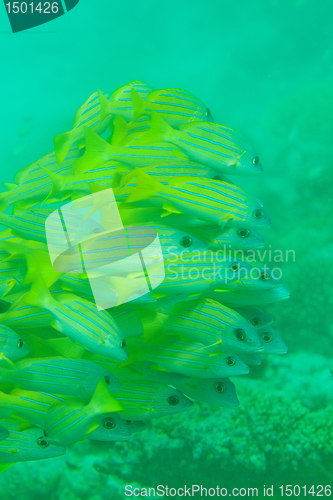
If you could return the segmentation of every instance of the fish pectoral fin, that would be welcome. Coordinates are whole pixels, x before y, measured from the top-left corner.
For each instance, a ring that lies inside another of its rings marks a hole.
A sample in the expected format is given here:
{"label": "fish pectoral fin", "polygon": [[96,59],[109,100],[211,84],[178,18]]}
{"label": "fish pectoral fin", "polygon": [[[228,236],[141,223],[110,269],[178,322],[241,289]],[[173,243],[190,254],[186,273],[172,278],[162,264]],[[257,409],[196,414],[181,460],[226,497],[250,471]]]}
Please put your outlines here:
{"label": "fish pectoral fin", "polygon": [[168,182],[169,185],[175,187],[176,187],[185,183],[186,182],[188,182],[193,181],[193,177],[190,176],[185,174],[186,175],[183,175],[171,178]]}
{"label": "fish pectoral fin", "polygon": [[173,214],[171,213],[173,212],[170,212],[165,210],[161,212],[161,217],[166,217]]}
{"label": "fish pectoral fin", "polygon": [[6,363],[8,368],[13,369],[15,370],[16,368],[14,363],[3,354],[3,352],[1,352],[0,355],[0,360],[2,360]]}
{"label": "fish pectoral fin", "polygon": [[72,201],[74,202],[75,201],[80,198],[82,198],[82,194],[79,192],[72,192],[71,196],[70,196]]}
{"label": "fish pectoral fin", "polygon": [[62,333],[62,332],[60,324],[57,320],[53,320],[50,324],[50,326],[51,326],[56,330]]}
{"label": "fish pectoral fin", "polygon": [[16,464],[14,463],[0,463],[0,472],[2,472],[14,465]]}
{"label": "fish pectoral fin", "polygon": [[[21,432],[29,428],[34,427],[34,425],[30,422],[26,421],[22,419],[17,415],[12,414],[14,415],[16,419],[20,419],[21,420],[17,430],[19,432]],[[12,415],[11,416],[12,418]]]}
{"label": "fish pectoral fin", "polygon": [[188,297],[194,297],[192,298],[198,297],[202,295],[201,293],[192,293],[194,294],[189,294]]}
{"label": "fish pectoral fin", "polygon": [[11,183],[4,183],[4,185],[7,191],[9,191],[17,187],[17,184]]}
{"label": "fish pectoral fin", "polygon": [[222,229],[224,228],[227,223],[231,220],[233,220],[233,217],[231,216],[223,216],[225,217],[221,217],[221,219],[220,219],[218,224],[221,228]]}
{"label": "fish pectoral fin", "polygon": [[150,369],[156,371],[167,372],[169,371],[164,368],[154,364],[150,366]]}
{"label": "fish pectoral fin", "polygon": [[8,286],[6,290],[3,295],[4,296],[8,295],[9,293],[15,285],[17,282],[14,278],[12,279],[8,282]]}
{"label": "fish pectoral fin", "polygon": [[87,435],[94,431],[95,430],[99,427],[99,424],[97,423],[93,423],[86,433],[85,435]]}
{"label": "fish pectoral fin", "polygon": [[170,202],[164,202],[162,206],[163,210],[164,210],[170,213],[182,214],[182,212],[171,204]]}
{"label": "fish pectoral fin", "polygon": [[167,294],[164,294],[156,292],[152,292],[151,295],[152,298],[157,299],[162,298],[167,296]]}

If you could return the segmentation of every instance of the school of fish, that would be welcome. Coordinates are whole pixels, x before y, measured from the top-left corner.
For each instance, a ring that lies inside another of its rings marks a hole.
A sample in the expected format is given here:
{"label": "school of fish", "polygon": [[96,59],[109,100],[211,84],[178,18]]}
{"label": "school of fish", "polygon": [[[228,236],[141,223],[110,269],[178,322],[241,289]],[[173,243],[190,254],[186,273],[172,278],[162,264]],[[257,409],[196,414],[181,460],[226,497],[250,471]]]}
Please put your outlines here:
{"label": "school of fish", "polygon": [[[286,353],[287,347],[271,325],[273,318],[260,308],[289,297],[289,292],[268,267],[249,258],[250,253],[264,247],[264,239],[257,231],[271,226],[260,200],[240,188],[226,176],[256,176],[263,171],[257,151],[233,129],[215,123],[210,109],[193,94],[182,89],[153,89],[139,81],[133,81],[111,93],[96,91],[77,111],[72,130],[54,137],[54,151],[16,173],[14,180],[0,195],[0,224],[6,228],[0,234],[0,471],[20,461],[34,461],[64,455],[67,447],[84,439],[103,441],[128,440],[132,434],[146,430],[148,420],[187,411],[197,402],[233,409],[240,404],[231,378],[248,374],[250,365],[260,365],[262,356]],[[60,210],[80,245],[62,253],[61,265],[51,261],[48,243],[50,234],[61,250],[63,228],[54,223],[46,229],[61,206],[70,202],[79,207],[92,195],[95,201],[87,217],[82,217],[79,211]],[[112,231],[114,221],[102,211],[102,201],[112,190],[125,231]],[[95,291],[99,285],[101,298],[105,293],[115,301],[111,308],[98,308]],[[142,266],[142,254],[149,265],[148,273]],[[90,214],[102,213],[98,222]],[[103,275],[106,263],[110,273]]]}

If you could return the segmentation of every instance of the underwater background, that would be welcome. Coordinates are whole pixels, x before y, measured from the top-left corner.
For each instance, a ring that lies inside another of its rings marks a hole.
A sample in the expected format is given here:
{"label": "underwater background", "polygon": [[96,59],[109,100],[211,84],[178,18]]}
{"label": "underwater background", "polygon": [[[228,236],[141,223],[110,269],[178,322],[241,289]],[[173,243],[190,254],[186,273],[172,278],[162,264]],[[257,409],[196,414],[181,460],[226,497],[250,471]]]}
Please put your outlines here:
{"label": "underwater background", "polygon": [[236,129],[256,146],[264,168],[264,174],[253,178],[238,178],[236,183],[261,199],[272,221],[272,229],[263,233],[267,248],[295,251],[296,260],[282,265],[284,285],[292,292],[289,300],[269,306],[268,312],[274,316],[274,325],[288,346],[288,355],[268,358],[246,376],[234,379],[241,406],[232,410],[198,404],[190,412],[152,421],[147,430],[125,442],[99,443],[86,441],[72,446],[64,457],[46,461],[17,464],[0,475],[1,499],[124,499],[124,485],[155,487],[159,484],[175,487],[194,484],[210,487],[257,487],[262,498],[264,486],[275,485],[274,495],[279,496],[279,485],[328,485],[332,479],[333,459],[333,347],[332,188],[333,44],[332,33],[333,5],[330,1],[298,0],[260,0],[229,2],[224,0],[151,2],[129,0],[122,2],[82,0],[70,13],[46,25],[13,35],[3,9],[0,16],[1,92],[1,182],[13,182],[13,173],[53,150],[54,135],[70,129],[76,109],[98,88],[108,92],[132,80],[142,80],[154,88],[181,87],[193,92],[209,106],[216,121]]}

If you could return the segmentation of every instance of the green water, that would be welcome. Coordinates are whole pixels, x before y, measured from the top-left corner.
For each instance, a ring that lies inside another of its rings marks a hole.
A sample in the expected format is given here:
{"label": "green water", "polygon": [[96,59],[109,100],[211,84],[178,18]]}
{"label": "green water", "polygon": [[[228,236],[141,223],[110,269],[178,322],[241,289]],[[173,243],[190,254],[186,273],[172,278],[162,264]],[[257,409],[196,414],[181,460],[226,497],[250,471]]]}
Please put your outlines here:
{"label": "green water", "polygon": [[[274,325],[290,348],[287,355],[268,358],[248,376],[235,381],[241,405],[235,410],[221,409],[202,404],[190,412],[152,422],[147,431],[124,443],[94,444],[85,441],[70,448],[65,456],[54,460],[17,464],[0,475],[1,499],[97,500],[125,498],[125,484],[140,488],[161,485],[177,488],[196,484],[209,488],[235,488],[258,487],[258,496],[264,497],[264,487],[274,486],[274,496],[280,496],[280,485],[315,486],[313,493],[325,495],[319,488],[333,483],[333,438],[332,434],[333,368],[332,174],[333,58],[332,28],[333,4],[328,0],[260,0],[229,2],[224,0],[151,2],[122,2],[81,0],[77,7],[61,18],[35,29],[12,35],[3,6],[0,11],[1,93],[1,182],[12,182],[16,171],[53,150],[53,136],[70,128],[76,109],[98,88],[107,92],[134,79],[139,79],[156,88],[181,87],[193,92],[209,106],[216,121],[234,128],[251,141],[259,152],[264,168],[264,175],[252,178],[237,178],[237,184],[261,199],[272,221],[272,230],[263,232],[267,248],[295,251],[295,259],[281,264],[284,284],[291,292],[291,300],[268,306],[266,310],[274,316]],[[205,498],[197,492],[195,498]]]}

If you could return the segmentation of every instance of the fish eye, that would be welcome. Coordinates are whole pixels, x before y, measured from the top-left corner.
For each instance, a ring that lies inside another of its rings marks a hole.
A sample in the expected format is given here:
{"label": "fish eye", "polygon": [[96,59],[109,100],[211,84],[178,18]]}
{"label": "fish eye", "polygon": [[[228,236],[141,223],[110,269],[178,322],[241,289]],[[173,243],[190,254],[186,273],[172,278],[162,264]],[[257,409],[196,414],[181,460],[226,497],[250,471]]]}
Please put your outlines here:
{"label": "fish eye", "polygon": [[170,396],[167,400],[168,404],[171,406],[177,406],[179,403],[179,398],[176,396]]}
{"label": "fish eye", "polygon": [[259,164],[260,162],[260,160],[258,156],[255,156],[252,161],[253,165],[255,166]]}
{"label": "fish eye", "polygon": [[254,209],[253,216],[256,220],[257,218],[257,220],[262,218],[264,214],[263,210],[259,209],[256,209],[255,211]]}
{"label": "fish eye", "polygon": [[264,343],[268,343],[272,342],[273,338],[273,337],[269,332],[265,332],[261,334],[261,338]]}
{"label": "fish eye", "polygon": [[243,239],[248,237],[250,234],[250,230],[248,229],[242,228],[243,229],[239,229],[237,232],[238,237],[243,238]]}
{"label": "fish eye", "polygon": [[235,333],[234,331],[235,336],[238,341],[244,341],[246,338],[246,334],[244,330],[242,329],[235,329]]}
{"label": "fish eye", "polygon": [[206,108],[205,114],[207,118],[210,118],[211,116],[211,112],[209,108]]}
{"label": "fish eye", "polygon": [[112,418],[104,418],[101,423],[103,428],[107,429],[108,430],[114,429],[117,425],[116,421]]}
{"label": "fish eye", "polygon": [[257,326],[261,324],[261,319],[258,317],[254,317],[251,322],[253,326]]}
{"label": "fish eye", "polygon": [[189,248],[193,243],[193,241],[191,237],[187,236],[183,236],[180,241],[180,245],[184,248]]}
{"label": "fish eye", "polygon": [[238,263],[234,263],[230,268],[232,269],[230,270],[237,271],[238,271],[240,267]]}
{"label": "fish eye", "polygon": [[260,280],[262,281],[266,281],[270,280],[270,277],[268,273],[262,272],[260,275]]}
{"label": "fish eye", "polygon": [[108,386],[110,384],[111,380],[109,376],[104,376],[105,381],[107,384]]}
{"label": "fish eye", "polygon": [[127,346],[125,339],[123,339],[120,345],[120,347],[124,349],[125,347],[126,349],[126,344]]}
{"label": "fish eye", "polygon": [[45,439],[43,438],[45,437],[42,437],[38,438],[36,442],[37,442],[37,445],[41,448],[46,448],[48,447],[50,443]]}
{"label": "fish eye", "polygon": [[227,388],[225,383],[221,382],[216,382],[214,386],[215,391],[219,394],[221,394],[225,393]]}
{"label": "fish eye", "polygon": [[236,361],[234,357],[230,356],[226,358],[225,357],[226,364],[231,367],[232,365],[233,367],[236,363]]}
{"label": "fish eye", "polygon": [[18,342],[17,346],[19,347],[17,348],[22,348],[24,345],[24,343],[22,339],[19,339]]}

